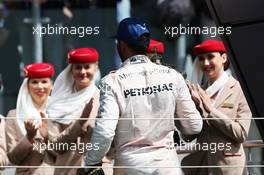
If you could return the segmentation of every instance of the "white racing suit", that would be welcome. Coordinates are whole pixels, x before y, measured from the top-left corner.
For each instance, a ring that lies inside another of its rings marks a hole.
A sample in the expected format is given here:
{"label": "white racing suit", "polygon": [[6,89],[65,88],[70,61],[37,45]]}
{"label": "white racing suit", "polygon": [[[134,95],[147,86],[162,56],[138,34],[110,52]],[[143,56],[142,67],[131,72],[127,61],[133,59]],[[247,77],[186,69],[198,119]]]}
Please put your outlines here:
{"label": "white racing suit", "polygon": [[100,105],[98,117],[91,140],[92,144],[99,144],[99,150],[88,151],[85,161],[86,165],[93,165],[99,163],[111,146],[112,141],[115,148],[115,166],[126,166],[114,169],[114,175],[182,175],[176,151],[174,147],[173,135],[174,131],[174,118],[183,118],[188,120],[178,120],[178,129],[183,134],[187,135],[198,134],[202,128],[202,119],[192,100],[188,89],[182,76],[174,70],[170,68],[150,62],[146,56],[142,55],[136,55],[126,60],[123,64],[121,68],[103,78],[100,88]]}

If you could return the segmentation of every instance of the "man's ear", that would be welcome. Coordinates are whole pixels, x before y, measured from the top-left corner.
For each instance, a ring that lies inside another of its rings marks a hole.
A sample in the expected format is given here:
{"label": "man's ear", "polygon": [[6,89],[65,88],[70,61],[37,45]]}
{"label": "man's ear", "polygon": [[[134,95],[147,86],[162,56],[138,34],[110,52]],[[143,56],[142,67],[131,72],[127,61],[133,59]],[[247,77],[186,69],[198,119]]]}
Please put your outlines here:
{"label": "man's ear", "polygon": [[121,41],[119,41],[119,46],[121,50],[122,51],[126,51],[127,47],[127,44],[125,42]]}

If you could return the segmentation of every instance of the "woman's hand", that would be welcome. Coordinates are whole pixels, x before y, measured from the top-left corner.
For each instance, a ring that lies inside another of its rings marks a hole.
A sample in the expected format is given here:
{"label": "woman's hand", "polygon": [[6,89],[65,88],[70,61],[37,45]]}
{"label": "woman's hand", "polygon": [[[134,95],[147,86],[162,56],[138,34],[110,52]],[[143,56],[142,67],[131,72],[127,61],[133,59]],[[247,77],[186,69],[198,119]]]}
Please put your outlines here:
{"label": "woman's hand", "polygon": [[40,126],[39,125],[39,130],[40,134],[45,140],[48,139],[48,121],[46,115],[42,112],[40,112],[42,122]]}
{"label": "woman's hand", "polygon": [[207,113],[211,113],[209,112],[213,111],[214,108],[212,104],[211,99],[207,93],[198,85],[197,87],[198,89],[198,93],[202,102],[203,106]]}
{"label": "woman's hand", "polygon": [[187,86],[189,89],[189,91],[191,95],[191,97],[194,102],[196,106],[196,107],[200,107],[199,106],[201,102],[200,96],[198,92],[198,85],[191,84],[189,81],[186,81]]}
{"label": "woman's hand", "polygon": [[83,125],[87,120],[84,119],[88,119],[92,110],[94,105],[93,102],[94,104],[94,100],[92,97],[91,100],[87,103],[82,112],[82,114],[80,118],[82,120],[79,120],[80,124]]}
{"label": "woman's hand", "polygon": [[27,134],[27,139],[28,139],[30,143],[34,143],[34,137],[36,136],[38,128],[36,127],[33,121],[35,120],[27,120],[29,121],[25,121],[24,124]]}

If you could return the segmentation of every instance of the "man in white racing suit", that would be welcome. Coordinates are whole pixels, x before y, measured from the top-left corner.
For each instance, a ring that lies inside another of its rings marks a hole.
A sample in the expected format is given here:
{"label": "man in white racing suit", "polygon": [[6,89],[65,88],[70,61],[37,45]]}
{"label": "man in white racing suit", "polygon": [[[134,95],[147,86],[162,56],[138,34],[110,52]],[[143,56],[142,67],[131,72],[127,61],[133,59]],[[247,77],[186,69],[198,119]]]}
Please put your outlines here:
{"label": "man in white racing suit", "polygon": [[[87,152],[85,162],[86,166],[99,165],[102,159],[108,151],[113,141],[113,145],[115,149],[115,166],[123,166],[114,169],[114,175],[178,175],[182,174],[176,151],[174,148],[173,136],[174,130],[174,119],[176,118],[177,126],[182,135],[191,135],[198,134],[202,128],[202,119],[191,98],[189,91],[181,74],[170,68],[152,63],[145,54],[148,46],[150,36],[148,28],[145,23],[135,18],[127,18],[120,22],[118,32],[116,37],[118,41],[117,46],[119,54],[123,62],[121,68],[114,72],[112,72],[103,78],[100,87],[100,102],[99,115],[92,135],[91,142],[92,145],[97,144],[100,150],[92,150]],[[92,170],[88,168],[80,171],[88,173]],[[178,120],[177,118],[184,118]]]}

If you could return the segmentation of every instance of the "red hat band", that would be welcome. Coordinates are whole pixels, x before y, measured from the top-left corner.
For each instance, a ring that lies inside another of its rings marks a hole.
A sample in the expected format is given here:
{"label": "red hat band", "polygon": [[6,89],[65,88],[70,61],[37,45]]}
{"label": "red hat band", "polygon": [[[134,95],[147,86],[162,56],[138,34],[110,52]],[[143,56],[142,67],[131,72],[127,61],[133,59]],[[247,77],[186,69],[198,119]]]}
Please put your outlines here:
{"label": "red hat band", "polygon": [[35,63],[27,65],[24,68],[25,77],[32,78],[42,78],[53,77],[53,76],[55,72],[53,65],[52,65],[48,63]]}
{"label": "red hat band", "polygon": [[92,48],[79,48],[74,50],[73,50],[68,53],[68,63],[72,64],[85,63],[95,62],[98,61],[99,55],[96,49]]}
{"label": "red hat band", "polygon": [[207,40],[200,44],[195,46],[193,50],[194,55],[197,56],[201,54],[212,52],[222,52],[226,53],[226,50],[222,41],[214,40]]}
{"label": "red hat band", "polygon": [[148,53],[154,53],[163,54],[165,49],[164,48],[164,44],[162,42],[151,39],[149,45],[148,49],[147,50]]}

